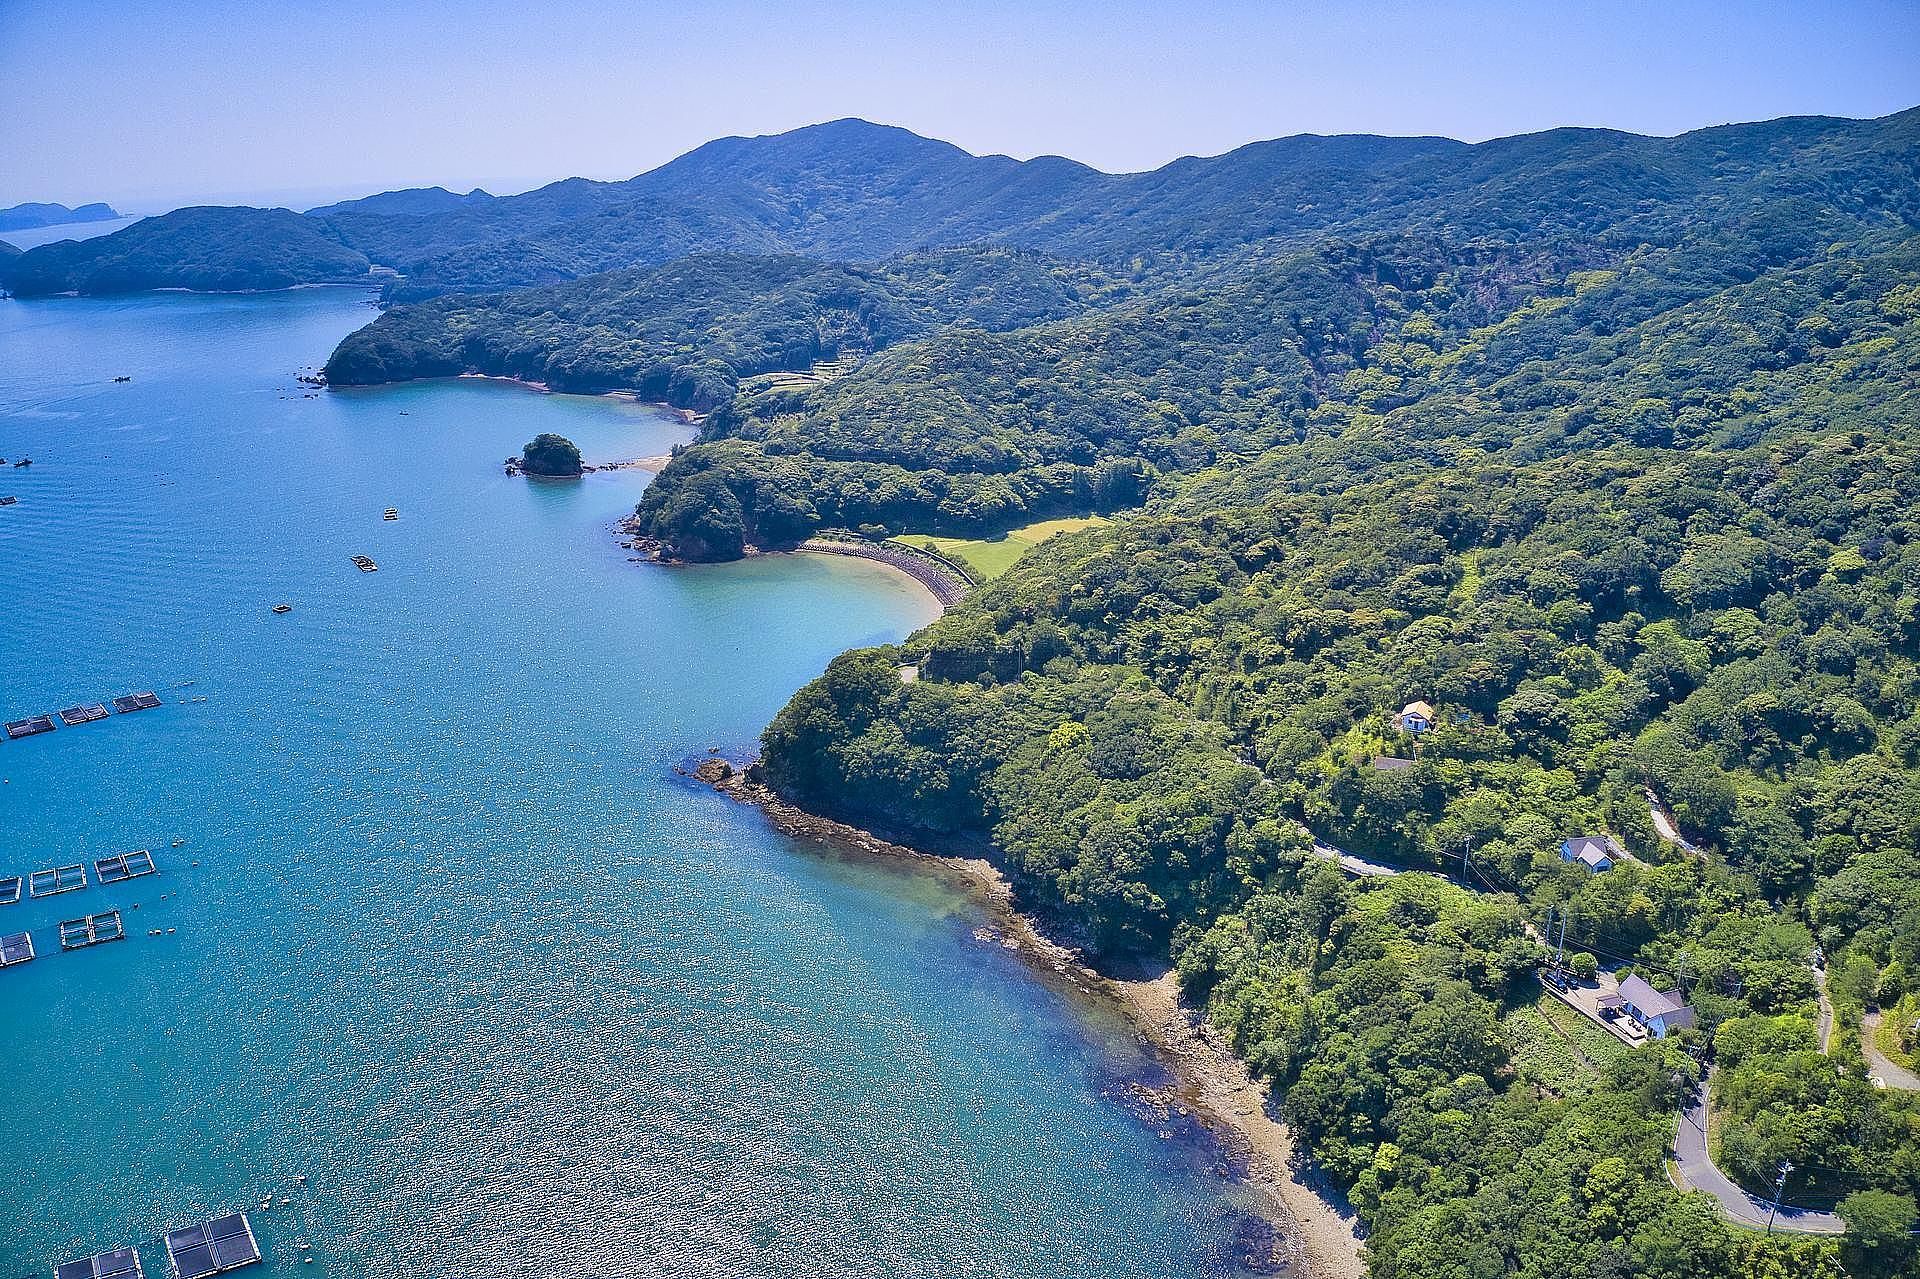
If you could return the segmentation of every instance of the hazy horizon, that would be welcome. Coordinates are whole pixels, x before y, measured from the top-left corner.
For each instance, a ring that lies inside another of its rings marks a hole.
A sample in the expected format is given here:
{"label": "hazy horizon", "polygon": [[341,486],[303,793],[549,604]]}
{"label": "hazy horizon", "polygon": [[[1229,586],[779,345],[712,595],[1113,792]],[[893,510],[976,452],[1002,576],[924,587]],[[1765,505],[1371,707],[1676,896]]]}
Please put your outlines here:
{"label": "hazy horizon", "polygon": [[1484,0],[1439,14],[1411,4],[1377,2],[1332,12],[1304,5],[1219,4],[1171,22],[1148,4],[974,5],[964,14],[919,3],[618,5],[287,5],[267,14],[224,0],[104,0],[82,20],[47,0],[0,0],[0,108],[11,125],[0,141],[0,203],[107,201],[137,214],[202,201],[310,206],[415,185],[511,194],[564,178],[628,179],[716,137],[779,133],[848,115],[903,127],[984,154],[1063,155],[1111,172],[1136,171],[1300,132],[1442,135],[1470,142],[1573,125],[1661,135],[1786,115],[1882,116],[1920,103],[1920,12],[1902,4],[1854,3],[1810,13],[1775,5],[1740,14],[1690,0],[1581,13]]}

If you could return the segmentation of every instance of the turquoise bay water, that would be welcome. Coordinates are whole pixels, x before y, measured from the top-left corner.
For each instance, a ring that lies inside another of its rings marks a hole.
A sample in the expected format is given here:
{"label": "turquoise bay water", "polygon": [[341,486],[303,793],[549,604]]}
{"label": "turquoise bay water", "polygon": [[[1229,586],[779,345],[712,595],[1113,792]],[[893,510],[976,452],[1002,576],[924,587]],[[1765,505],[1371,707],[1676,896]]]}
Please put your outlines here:
{"label": "turquoise bay water", "polygon": [[[354,1276],[1201,1276],[1233,1274],[1254,1227],[1206,1143],[1126,1104],[1128,1085],[1157,1078],[1128,1032],[1030,977],[1016,958],[973,935],[983,920],[962,895],[898,867],[832,859],[777,835],[758,814],[675,778],[671,766],[716,745],[741,753],[787,696],[843,648],[899,637],[931,615],[920,589],[869,565],[805,556],[687,572],[632,565],[607,531],[646,483],[632,470],[560,485],[505,478],[498,463],[538,430],[561,431],[599,460],[662,452],[684,428],[644,407],[467,382],[311,396],[293,377],[372,314],[361,294],[324,289],[273,296],[0,302],[0,455],[36,463],[1,471],[0,627],[0,711],[6,719],[153,687],[164,707],[0,746],[0,875],[151,847],[162,875],[0,908],[0,932],[33,929],[41,958],[0,973],[0,1275],[47,1274],[55,1261],[134,1242],[159,1275],[161,1230],[249,1207],[273,1272]],[[130,940],[62,954],[55,923],[119,906]]]}

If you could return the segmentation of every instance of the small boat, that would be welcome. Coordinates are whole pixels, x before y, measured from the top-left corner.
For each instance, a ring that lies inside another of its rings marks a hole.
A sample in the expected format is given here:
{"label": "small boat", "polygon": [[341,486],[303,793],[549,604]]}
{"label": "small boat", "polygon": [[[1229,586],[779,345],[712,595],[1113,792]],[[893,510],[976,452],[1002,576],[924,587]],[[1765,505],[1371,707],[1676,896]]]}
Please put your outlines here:
{"label": "small boat", "polygon": [[121,375],[113,377],[113,381],[116,383],[126,383],[132,380],[129,375]]}
{"label": "small boat", "polygon": [[292,612],[292,605],[288,603],[280,603],[273,606],[271,610],[274,614],[285,614]]}
{"label": "small boat", "polygon": [[32,466],[32,460],[29,458],[22,458],[15,461],[13,465],[16,469]]}
{"label": "small boat", "polygon": [[397,508],[390,507],[385,509],[383,519],[387,521],[395,521],[400,517]]}
{"label": "small boat", "polygon": [[372,559],[364,555],[355,555],[350,558],[355,566],[364,572],[372,572],[377,571],[378,566]]}
{"label": "small boat", "polygon": [[0,506],[6,506],[16,504],[18,500],[16,496],[8,495],[6,496],[0,496]]}

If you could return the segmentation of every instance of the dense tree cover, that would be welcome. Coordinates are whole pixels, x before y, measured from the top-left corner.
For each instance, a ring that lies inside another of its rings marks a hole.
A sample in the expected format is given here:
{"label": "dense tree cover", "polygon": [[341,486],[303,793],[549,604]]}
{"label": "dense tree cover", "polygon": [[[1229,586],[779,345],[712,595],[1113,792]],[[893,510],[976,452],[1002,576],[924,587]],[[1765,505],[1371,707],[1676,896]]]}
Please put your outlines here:
{"label": "dense tree cover", "polygon": [[[935,842],[990,844],[1037,904],[1097,948],[1170,950],[1243,1054],[1284,1086],[1287,1112],[1375,1226],[1375,1274],[1787,1274],[1835,1262],[1766,1254],[1672,1194],[1658,1166],[1672,1124],[1666,1055],[1574,1097],[1547,1100],[1510,1086],[1498,1013],[1531,949],[1517,934],[1519,916],[1567,921],[1567,940],[1686,989],[1702,1020],[1696,1048],[1719,1047],[1720,1154],[1728,1171],[1763,1185],[1780,1156],[1800,1165],[1792,1193],[1831,1198],[1858,1188],[1912,1195],[1920,1146],[1914,1102],[1870,1088],[1854,1041],[1823,1058],[1812,1045],[1814,934],[1875,972],[1920,942],[1920,897],[1894,872],[1915,860],[1913,719],[1920,706],[1920,543],[1905,501],[1920,454],[1903,433],[1835,432],[1711,454],[1619,446],[1525,462],[1493,460],[1337,490],[1277,491],[1259,506],[1164,511],[1053,539],[902,648],[845,655],[777,717],[764,742],[774,780],[813,805]],[[1392,979],[1315,1002],[1335,963],[1301,959],[1299,935],[1257,961],[1240,953],[1250,914],[1268,931],[1339,914],[1311,903],[1296,822],[1364,851],[1454,867],[1471,846],[1472,882],[1517,894],[1477,899],[1419,877],[1382,889]],[[1448,1087],[1422,1082],[1430,1044],[1411,1019],[1435,1006],[1481,1084],[1457,1094],[1460,1060],[1437,1058]],[[1567,834],[1615,830],[1638,857],[1597,876],[1557,856]],[[1432,910],[1397,898],[1452,893],[1447,968],[1407,974]],[[1381,772],[1374,756],[1416,752],[1388,715],[1416,696],[1441,708],[1412,768]],[[1640,787],[1669,793],[1700,858],[1663,848]],[[1549,1227],[1526,1207],[1536,1194],[1565,1197]],[[1586,1189],[1597,1177],[1613,1196],[1604,1215]],[[1882,895],[1836,891],[1864,875]],[[911,660],[921,678],[902,685],[894,667]],[[1443,1261],[1474,1238],[1473,1261]]]}
{"label": "dense tree cover", "polygon": [[449,297],[394,309],[344,340],[325,366],[334,385],[369,384],[471,372],[525,378],[569,390],[633,389],[643,396],[703,412],[730,404],[743,377],[779,370],[806,370],[817,361],[882,349],[949,324],[1003,329],[1076,313],[1104,299],[1115,287],[1097,270],[1023,252],[980,248],[916,255],[873,267],[831,265],[797,257],[693,256],[656,268],[594,276],[581,281],[497,295]]}
{"label": "dense tree cover", "polygon": [[1581,1086],[1545,1091],[1517,1072],[1497,1013],[1535,990],[1526,973],[1537,949],[1523,936],[1519,903],[1505,895],[1476,894],[1426,875],[1350,885],[1328,865],[1288,864],[1234,912],[1184,932],[1176,944],[1181,979],[1246,1059],[1284,1088],[1283,1114],[1370,1224],[1369,1271],[1379,1279],[1453,1279],[1743,1276],[1840,1276],[1830,1243],[1749,1235],[1725,1224],[1705,1196],[1676,1194],[1661,1169],[1681,1087],[1698,1076],[1695,1061],[1676,1044],[1619,1053],[1587,1072]]}
{"label": "dense tree cover", "polygon": [[[1412,473],[1502,450],[1529,456],[1627,443],[1678,450],[1746,444],[1775,434],[1908,412],[1920,397],[1905,332],[1920,243],[1872,237],[1834,257],[1818,233],[1706,237],[1672,249],[1608,259],[1597,246],[1455,245],[1420,238],[1347,243],[1238,264],[1203,291],[1171,291],[1064,321],[1003,333],[952,331],[896,348],[810,396],[749,398],[710,421],[702,439],[662,475],[656,503],[694,471],[722,470],[753,524],[754,474],[774,475],[781,502],[837,512],[828,522],[885,524],[895,531],[991,531],[1057,512],[1060,467],[1127,468],[1141,483],[1106,488],[1108,510],[1151,488],[1152,477],[1201,473],[1195,484],[1158,484],[1196,506],[1251,502],[1280,487],[1338,488],[1394,471]],[[871,500],[847,482],[847,461],[889,478]],[[900,473],[939,473],[907,484]]]}
{"label": "dense tree cover", "polygon": [[64,293],[113,294],[161,288],[181,288],[212,291],[285,288],[295,284],[368,278],[369,259],[362,253],[341,243],[324,225],[288,211],[193,206],[143,220],[109,236],[43,245],[8,259],[0,271],[0,285],[21,297]]}
{"label": "dense tree cover", "polygon": [[[1761,897],[1798,902],[1831,946],[1861,939],[1892,960],[1913,944],[1910,896],[1849,905],[1848,878],[1911,860],[1915,844],[1916,582],[1914,526],[1897,494],[1915,474],[1909,442],[1841,437],[1709,456],[1617,448],[1526,465],[1496,462],[1325,493],[1276,494],[1266,505],[1156,516],[1057,538],[915,641],[922,683],[888,688],[874,707],[848,696],[846,721],[813,720],[814,737],[790,745],[777,723],[773,763],[814,793],[868,794],[921,811],[921,797],[860,781],[840,759],[922,699],[959,698],[945,715],[912,718],[957,794],[933,806],[937,827],[986,827],[1028,776],[1063,766],[1055,753],[998,773],[1025,742],[1051,741],[1071,703],[1108,696],[1107,670],[1150,687],[1164,719],[1221,733],[1213,752],[1270,779],[1278,803],[1330,838],[1408,861],[1446,861],[1471,841],[1477,865],[1570,916],[1570,938],[1618,952]],[[1619,830],[1648,862],[1594,877],[1556,855],[1568,834]],[[1734,867],[1661,854],[1641,786],[1669,794],[1686,831]],[[1443,708],[1414,768],[1381,772],[1373,757],[1413,749],[1385,715],[1417,695]],[[1697,575],[1733,534],[1739,535],[1738,592],[1702,599]],[[948,749],[942,737],[977,699],[998,740]],[[795,704],[844,702],[835,672]],[[1051,778],[1039,803],[1062,804],[1079,792]],[[1162,938],[1175,919],[1133,925]],[[1165,768],[1167,741],[1149,753]]]}
{"label": "dense tree cover", "polygon": [[[714,251],[873,260],[920,249],[990,241],[1035,248],[1169,280],[1258,243],[1300,244],[1333,235],[1415,230],[1460,238],[1601,240],[1617,250],[1671,242],[1706,216],[1726,222],[1759,216],[1785,223],[1777,207],[1798,201],[1862,222],[1912,221],[1915,114],[1874,121],[1795,119],[1706,130],[1669,139],[1570,129],[1467,145],[1436,138],[1296,137],[1252,144],[1220,157],[1182,159],[1151,173],[1111,176],[1061,158],[982,157],[900,130],[847,119],[771,137],[720,139],[628,182],[563,181],[513,197],[426,191],[395,192],[312,211],[309,218],[323,233],[408,276],[393,286],[395,300],[543,284]],[[206,272],[229,280],[242,274],[249,250],[230,238],[236,257]]]}
{"label": "dense tree cover", "polygon": [[521,468],[529,475],[555,477],[572,477],[582,475],[581,451],[572,441],[553,433],[541,433],[523,446],[520,462]]}

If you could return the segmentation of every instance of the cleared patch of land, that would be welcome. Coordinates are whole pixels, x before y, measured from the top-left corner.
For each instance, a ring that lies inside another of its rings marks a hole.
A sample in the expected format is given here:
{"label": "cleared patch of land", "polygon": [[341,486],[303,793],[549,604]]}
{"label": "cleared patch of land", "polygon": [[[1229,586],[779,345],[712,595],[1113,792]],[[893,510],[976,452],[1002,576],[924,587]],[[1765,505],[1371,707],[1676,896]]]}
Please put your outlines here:
{"label": "cleared patch of land", "polygon": [[1624,1044],[1598,1028],[1556,998],[1543,992],[1533,1003],[1513,1007],[1502,1019],[1514,1046],[1514,1063],[1522,1074],[1563,1095],[1596,1081],[1610,1064],[1630,1051]]}
{"label": "cleared patch of land", "polygon": [[1064,518],[1042,521],[1011,530],[994,539],[958,539],[915,534],[904,535],[899,540],[915,546],[930,547],[941,554],[962,559],[983,579],[990,580],[1003,574],[1030,549],[1058,533],[1069,532],[1108,523],[1103,516]]}

